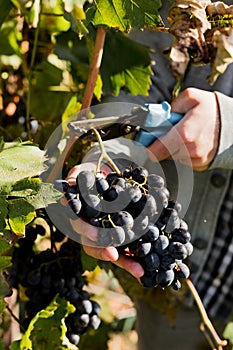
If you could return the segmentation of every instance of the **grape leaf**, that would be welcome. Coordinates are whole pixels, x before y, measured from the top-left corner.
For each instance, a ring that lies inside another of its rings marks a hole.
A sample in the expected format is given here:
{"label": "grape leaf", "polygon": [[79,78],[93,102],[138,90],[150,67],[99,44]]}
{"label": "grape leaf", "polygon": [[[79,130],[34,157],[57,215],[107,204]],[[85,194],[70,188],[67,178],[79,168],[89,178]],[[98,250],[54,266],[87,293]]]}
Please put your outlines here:
{"label": "grape leaf", "polygon": [[62,298],[56,297],[50,304],[47,308],[37,313],[35,317],[31,321],[27,330],[23,335],[20,344],[20,350],[35,349],[44,349],[48,350],[61,349],[67,349],[67,345],[64,345],[66,329],[64,320],[70,313],[74,312],[74,306]]}
{"label": "grape leaf", "polygon": [[133,27],[139,29],[141,29],[147,26],[154,27],[163,26],[162,21],[158,13],[158,10],[161,6],[161,0],[131,0],[127,1],[119,0],[96,0],[97,9],[92,22],[96,26],[103,25],[123,31],[127,31]]}
{"label": "grape leaf", "polygon": [[39,209],[47,207],[47,205],[54,203],[56,203],[63,195],[63,194],[54,188],[52,184],[46,183],[41,183],[40,188],[37,194],[33,195],[30,196],[26,198],[27,202],[32,205],[35,209]]}
{"label": "grape leaf", "polygon": [[0,28],[1,26],[4,22],[5,18],[6,18],[10,11],[13,7],[13,5],[11,1],[9,0],[5,1],[7,0],[0,0],[0,9],[1,7],[0,16]]}
{"label": "grape leaf", "polygon": [[10,245],[4,237],[0,236],[0,255],[7,251],[9,249]]}
{"label": "grape leaf", "polygon": [[35,216],[35,212],[34,207],[23,198],[19,198],[17,199],[13,199],[8,201],[8,222],[11,229],[15,234],[20,236],[24,236],[25,230],[25,226],[33,220]]}
{"label": "grape leaf", "polygon": [[13,185],[15,182],[23,179],[29,177],[37,176],[45,170],[44,162],[46,159],[43,151],[36,146],[31,143],[25,142],[16,141],[11,143],[5,143],[4,148],[0,154],[0,161],[1,165],[0,170],[0,191],[6,186]]}
{"label": "grape leaf", "polygon": [[[0,232],[3,232],[6,226],[6,219],[8,212],[8,202],[6,200],[6,196],[0,196]],[[1,251],[1,247],[0,249]]]}
{"label": "grape leaf", "polygon": [[10,266],[11,264],[11,257],[9,256],[0,256],[0,270],[3,269],[4,269]]}
{"label": "grape leaf", "polygon": [[228,322],[224,330],[223,335],[224,338],[229,340],[230,344],[233,345],[233,322]]}
{"label": "grape leaf", "polygon": [[127,69],[124,71],[115,75],[111,79],[113,87],[113,94],[118,95],[121,89],[127,89],[131,94],[135,96],[141,94],[145,96],[148,96],[148,92],[151,81],[150,77],[152,73],[150,67],[132,67],[131,69]]}
{"label": "grape leaf", "polygon": [[[149,87],[151,82],[150,78],[152,73],[151,68],[150,48],[140,44],[132,40],[125,35],[121,33],[113,31],[109,31],[106,36],[104,53],[101,68],[101,76],[103,83],[103,91],[112,91],[116,94],[118,94],[120,89],[123,87],[134,95],[139,94],[147,95]],[[120,46],[121,50],[118,50]],[[136,84],[134,83],[136,78]]]}

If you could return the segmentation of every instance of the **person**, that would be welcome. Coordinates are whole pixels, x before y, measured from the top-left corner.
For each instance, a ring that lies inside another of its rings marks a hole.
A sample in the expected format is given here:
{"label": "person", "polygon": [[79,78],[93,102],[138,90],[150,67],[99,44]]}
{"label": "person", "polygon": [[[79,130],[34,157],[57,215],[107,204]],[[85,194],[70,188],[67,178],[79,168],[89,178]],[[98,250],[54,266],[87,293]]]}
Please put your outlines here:
{"label": "person", "polygon": [[[153,156],[161,163],[169,162],[171,156],[168,145],[174,149],[173,160],[179,163],[183,161],[179,134],[189,154],[193,173],[193,187],[189,205],[184,217],[190,229],[194,251],[190,258],[191,262],[191,279],[195,286],[209,315],[220,334],[231,317],[233,309],[233,271],[232,267],[233,259],[233,237],[232,233],[233,221],[233,119],[232,115],[233,105],[233,87],[231,78],[233,74],[233,64],[229,65],[226,72],[218,78],[213,87],[208,84],[206,78],[210,73],[209,65],[198,67],[192,66],[186,74],[182,91],[173,101],[171,93],[175,83],[175,79],[169,67],[169,60],[164,56],[163,51],[172,44],[172,37],[166,33],[143,30],[131,32],[131,38],[155,49],[154,59],[156,63],[153,70],[151,90],[148,97],[139,96],[135,97],[123,93],[118,97],[118,101],[127,102],[135,102],[142,105],[147,102],[154,103],[160,103],[165,100],[170,102],[172,111],[184,114],[183,118],[165,135],[151,144],[146,152],[153,164]],[[137,314],[138,350],[163,350],[184,348],[188,350],[200,350],[209,349],[209,345],[199,328],[201,318],[194,302],[190,305],[185,303],[178,310],[173,327],[170,327],[167,317],[159,312],[143,299],[138,299],[135,303]],[[83,234],[84,240],[84,250],[90,255],[98,259],[112,262],[127,271],[139,280],[144,272],[140,264],[118,254],[117,249],[113,247],[97,248],[85,243],[90,239],[95,239],[95,229],[78,218],[77,223],[78,232]],[[116,139],[106,142],[106,149],[111,151],[116,157],[121,154],[142,164],[146,156],[125,141]],[[84,164],[74,167],[67,176],[67,180],[72,184],[83,166],[94,167],[93,160],[93,154],[90,150],[84,160]],[[166,20],[167,9],[170,5],[168,1],[163,1],[161,16]],[[172,180],[169,189],[172,193]],[[224,1],[230,5],[231,1]]]}

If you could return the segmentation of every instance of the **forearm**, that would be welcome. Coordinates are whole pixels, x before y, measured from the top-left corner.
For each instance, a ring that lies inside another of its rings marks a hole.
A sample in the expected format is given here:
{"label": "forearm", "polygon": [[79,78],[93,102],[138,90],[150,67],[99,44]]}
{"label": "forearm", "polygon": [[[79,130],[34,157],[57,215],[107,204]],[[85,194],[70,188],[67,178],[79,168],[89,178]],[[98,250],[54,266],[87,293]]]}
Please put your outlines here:
{"label": "forearm", "polygon": [[216,95],[219,107],[220,115],[220,126],[219,143],[217,153],[211,165],[210,164],[210,169],[217,168],[224,168],[233,169],[233,111],[233,98],[227,96],[221,93],[217,92],[216,91]]}

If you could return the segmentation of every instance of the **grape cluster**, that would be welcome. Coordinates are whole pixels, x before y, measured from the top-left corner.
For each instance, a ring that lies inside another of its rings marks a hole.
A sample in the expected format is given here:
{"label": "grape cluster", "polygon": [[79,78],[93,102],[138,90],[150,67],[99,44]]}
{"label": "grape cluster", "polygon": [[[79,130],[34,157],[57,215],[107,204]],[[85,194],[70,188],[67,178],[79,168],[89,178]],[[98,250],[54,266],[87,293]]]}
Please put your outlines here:
{"label": "grape cluster", "polygon": [[[83,273],[80,252],[80,244],[66,238],[61,232],[57,230],[51,234],[52,247],[38,252],[35,251],[35,241],[39,233],[43,236],[44,230],[41,225],[29,226],[26,231],[26,237],[18,241],[14,248],[12,256],[12,266],[9,271],[8,280],[11,287],[17,289],[24,290],[25,295],[24,299],[26,300],[22,317],[22,324],[24,328],[27,328],[31,320],[37,312],[49,305],[53,298],[57,295],[65,299],[74,305],[75,311],[67,316],[65,320],[67,331],[66,336],[73,344],[77,345],[81,335],[91,328],[96,330],[100,324],[99,311],[100,313],[100,307],[98,303],[90,299],[89,293],[84,289],[85,281],[82,275]],[[54,248],[54,244],[60,245],[59,250]]]}
{"label": "grape cluster", "polygon": [[77,216],[81,216],[89,223],[97,227],[98,235],[97,245],[102,247],[115,246],[121,254],[127,255],[140,263],[145,272],[140,282],[146,287],[155,287],[159,285],[163,287],[171,286],[176,290],[181,288],[180,279],[189,277],[189,266],[182,261],[192,254],[193,248],[191,241],[191,236],[186,222],[180,218],[181,204],[171,199],[163,177],[156,174],[150,174],[144,167],[130,166],[123,169],[121,173],[111,172],[106,175],[100,172],[96,174],[87,170],[82,171],[78,174],[75,185],[71,186],[64,180],[56,180],[55,187],[64,193],[68,205]]}

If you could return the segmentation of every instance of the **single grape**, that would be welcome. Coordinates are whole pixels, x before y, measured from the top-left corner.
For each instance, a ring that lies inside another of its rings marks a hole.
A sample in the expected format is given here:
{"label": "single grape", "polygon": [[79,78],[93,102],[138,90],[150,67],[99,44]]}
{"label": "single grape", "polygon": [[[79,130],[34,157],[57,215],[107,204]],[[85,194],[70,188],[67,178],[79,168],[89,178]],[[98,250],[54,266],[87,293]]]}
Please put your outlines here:
{"label": "single grape", "polygon": [[77,215],[79,214],[82,208],[82,203],[80,199],[79,198],[75,198],[71,200],[68,203],[74,213]]}
{"label": "single grape", "polygon": [[148,174],[148,170],[143,167],[135,167],[132,171],[132,176],[133,180],[134,180],[139,183],[144,183],[146,181]]}
{"label": "single grape", "polygon": [[147,255],[151,251],[151,247],[152,247],[150,242],[145,242],[140,239],[129,244],[129,248],[130,252],[136,256],[137,257],[143,257]]}
{"label": "single grape", "polygon": [[128,179],[131,177],[132,177],[132,170],[129,166],[129,168],[125,168],[122,173],[122,177]]}
{"label": "single grape", "polygon": [[96,187],[98,193],[102,195],[108,190],[109,186],[109,185],[108,181],[104,178],[102,174],[98,174],[100,175],[97,175],[95,183]]}
{"label": "single grape", "polygon": [[187,250],[183,244],[179,242],[170,242],[168,249],[171,256],[175,258],[175,259],[184,260],[186,257],[187,259]]}
{"label": "single grape", "polygon": [[147,230],[145,234],[144,235],[145,240],[152,242],[153,241],[157,240],[160,234],[160,232],[157,226],[150,224],[147,226]]}
{"label": "single grape", "polygon": [[157,280],[158,284],[162,287],[166,287],[172,284],[173,281],[175,277],[175,274],[173,269],[168,270],[160,269],[158,272],[157,276]]}
{"label": "single grape", "polygon": [[155,174],[150,174],[147,176],[147,180],[149,187],[153,187],[160,188],[160,189],[164,188],[165,184],[165,182],[163,178],[162,177],[162,176]]}
{"label": "single grape", "polygon": [[191,238],[191,236],[190,232],[179,228],[173,231],[171,235],[171,239],[172,241],[176,241],[184,244],[190,242]]}
{"label": "single grape", "polygon": [[178,261],[177,266],[175,270],[175,273],[177,278],[185,279],[189,277],[190,273],[189,267],[184,263],[183,262],[179,262]]}
{"label": "single grape", "polygon": [[99,327],[101,323],[101,319],[97,316],[99,315],[95,315],[95,314],[91,316],[90,319],[89,325],[92,329],[97,330]]}
{"label": "single grape", "polygon": [[160,265],[160,260],[159,255],[153,252],[151,252],[144,257],[142,261],[142,265],[145,271],[153,271],[158,269]]}
{"label": "single grape", "polygon": [[142,193],[139,187],[137,186],[132,186],[127,189],[127,194],[132,202],[134,203],[138,202],[141,198],[142,197]]}
{"label": "single grape", "polygon": [[155,252],[156,252],[161,255],[165,253],[166,252],[168,247],[169,247],[169,241],[168,237],[164,235],[160,235],[157,240],[153,242],[153,246],[155,250]]}
{"label": "single grape", "polygon": [[94,187],[96,178],[93,172],[86,170],[82,170],[78,175],[76,179],[76,183],[79,189],[80,194],[81,193],[84,192],[84,193],[88,191]]}
{"label": "single grape", "polygon": [[134,224],[134,220],[131,214],[126,211],[121,211],[118,213],[116,213],[112,215],[112,219],[115,225],[118,226],[122,226],[126,229],[132,229]]}

